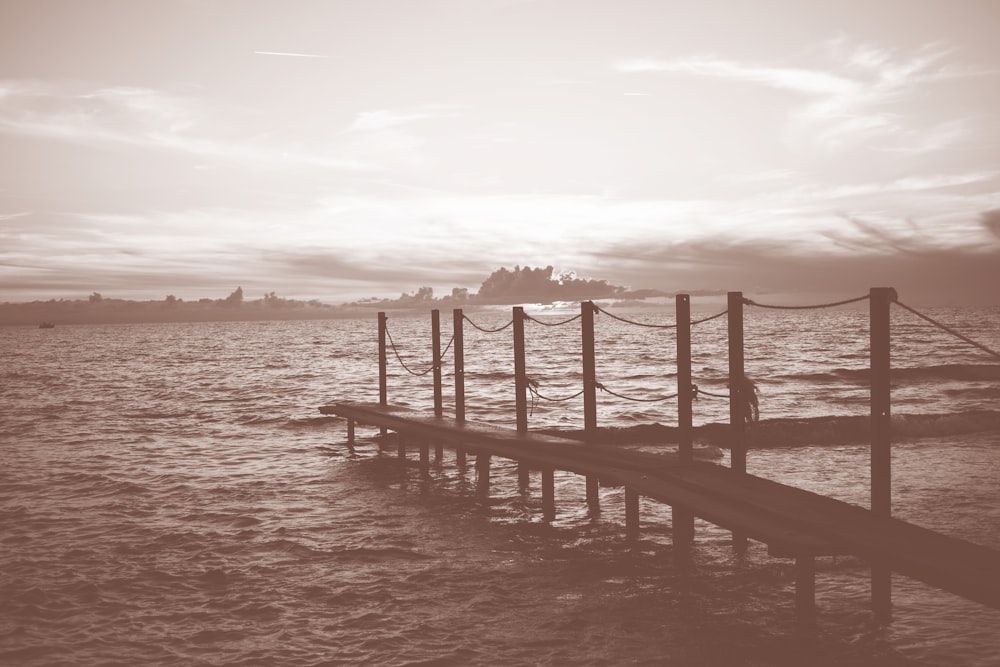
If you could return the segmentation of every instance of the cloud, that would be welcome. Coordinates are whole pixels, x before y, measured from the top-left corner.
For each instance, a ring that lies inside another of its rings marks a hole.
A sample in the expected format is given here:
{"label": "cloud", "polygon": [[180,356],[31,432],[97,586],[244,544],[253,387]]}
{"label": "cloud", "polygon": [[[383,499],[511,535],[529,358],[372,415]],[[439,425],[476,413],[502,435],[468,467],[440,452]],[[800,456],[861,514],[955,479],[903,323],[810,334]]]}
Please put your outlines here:
{"label": "cloud", "polygon": [[760,240],[737,241],[705,240],[668,244],[619,244],[595,253],[594,262],[623,267],[618,277],[632,284],[672,291],[742,291],[748,295],[781,294],[786,302],[848,298],[861,295],[874,286],[897,287],[902,301],[915,304],[954,303],[996,303],[995,279],[999,267],[998,248],[943,248],[912,243],[910,252],[897,252],[883,243],[884,234],[876,233],[875,251],[859,244],[850,252],[822,252],[804,245]]}
{"label": "cloud", "polygon": [[306,58],[311,58],[326,59],[330,57],[326,55],[289,52],[258,51],[254,51],[254,54],[258,55],[275,56],[287,57]]}
{"label": "cloud", "polygon": [[711,57],[697,57],[670,61],[644,60],[623,61],[614,67],[619,71],[628,73],[647,72],[665,72],[723,78],[763,85],[778,89],[790,90],[808,94],[831,95],[842,95],[856,92],[858,83],[848,79],[823,72],[803,69],[753,66]]}
{"label": "cloud", "polygon": [[370,111],[363,111],[358,113],[353,123],[347,128],[347,132],[365,132],[378,131],[409,124],[419,121],[438,119],[452,119],[460,117],[463,106],[429,105],[407,110],[397,110],[381,109]]}
{"label": "cloud", "polygon": [[188,155],[202,159],[218,159],[244,167],[268,169],[296,166],[323,168],[357,172],[374,171],[373,164],[342,158],[323,150],[290,150],[285,146],[269,141],[253,129],[240,130],[240,120],[249,127],[250,121],[236,109],[217,110],[194,98],[149,88],[131,87],[91,87],[34,82],[9,81],[0,83],[0,133],[29,136],[88,145],[116,145]]}
{"label": "cloud", "polygon": [[985,229],[994,236],[1000,239],[1000,209],[993,209],[995,210],[984,211],[980,216],[981,223],[984,228]]}
{"label": "cloud", "polygon": [[932,127],[913,129],[912,113],[902,112],[897,105],[932,84],[956,78],[987,73],[959,69],[945,64],[953,50],[932,42],[907,55],[839,38],[827,43],[828,64],[812,68],[784,67],[751,63],[711,56],[697,56],[668,60],[647,59],[627,60],[616,63],[612,68],[623,73],[666,73],[719,79],[799,94],[804,100],[790,111],[796,143],[808,140],[830,150],[865,139],[875,138],[890,142],[878,148],[891,149],[908,146],[912,152],[927,152],[951,147],[966,135],[964,120],[951,118]]}

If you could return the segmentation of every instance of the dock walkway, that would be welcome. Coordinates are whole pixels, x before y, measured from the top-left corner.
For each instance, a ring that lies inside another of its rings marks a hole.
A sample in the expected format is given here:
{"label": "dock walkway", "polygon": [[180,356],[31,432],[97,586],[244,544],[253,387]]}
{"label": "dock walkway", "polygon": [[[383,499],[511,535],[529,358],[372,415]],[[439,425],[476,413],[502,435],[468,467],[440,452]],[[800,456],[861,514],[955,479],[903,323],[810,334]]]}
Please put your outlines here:
{"label": "dock walkway", "polygon": [[[630,536],[638,532],[638,496],[644,496],[764,544],[772,556],[796,558],[796,605],[801,615],[813,614],[815,556],[842,554],[858,556],[874,566],[882,567],[1000,610],[1000,552],[837,500],[704,461],[683,462],[677,455],[642,452],[609,445],[497,427],[493,425],[444,417],[394,406],[344,402],[319,407],[320,413],[348,419],[348,440],[353,440],[355,423],[390,429],[399,434],[399,457],[405,458],[406,442],[421,443],[421,464],[426,471],[428,443],[453,446],[464,461],[465,450],[477,455],[480,492],[488,494],[489,457],[499,456],[542,471],[543,504],[549,519],[554,512],[552,470],[563,470],[583,475],[606,486],[626,487],[626,523]],[[675,544],[684,547],[692,536],[675,530]]]}

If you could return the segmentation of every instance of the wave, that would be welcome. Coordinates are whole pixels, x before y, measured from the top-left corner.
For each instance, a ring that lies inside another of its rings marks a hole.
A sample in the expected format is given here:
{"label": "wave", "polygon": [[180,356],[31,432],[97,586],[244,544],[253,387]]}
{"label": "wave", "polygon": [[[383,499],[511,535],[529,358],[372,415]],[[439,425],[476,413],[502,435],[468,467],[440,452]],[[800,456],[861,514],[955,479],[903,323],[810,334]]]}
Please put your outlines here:
{"label": "wave", "polygon": [[[750,448],[760,448],[864,443],[868,441],[870,416],[828,416],[796,419],[790,418],[763,420],[745,431]],[[891,420],[891,436],[897,440],[909,440],[930,437],[941,437],[980,433],[1000,433],[1000,412],[980,410],[949,414],[893,414]],[[598,428],[598,440],[611,444],[673,444],[677,442],[677,427],[658,424],[644,424],[626,427]],[[693,427],[696,442],[711,446],[728,447],[730,442],[730,426],[725,423],[711,423]],[[547,429],[548,432],[570,437],[582,437],[582,430],[561,430]]]}
{"label": "wave", "polygon": [[[963,381],[1000,381],[1000,365],[988,364],[959,364],[955,363],[922,367],[892,368],[889,374],[893,380],[930,380],[941,379]],[[849,381],[864,384],[868,383],[870,371],[867,367],[856,369],[837,369],[830,372],[782,375],[781,378],[819,382]]]}

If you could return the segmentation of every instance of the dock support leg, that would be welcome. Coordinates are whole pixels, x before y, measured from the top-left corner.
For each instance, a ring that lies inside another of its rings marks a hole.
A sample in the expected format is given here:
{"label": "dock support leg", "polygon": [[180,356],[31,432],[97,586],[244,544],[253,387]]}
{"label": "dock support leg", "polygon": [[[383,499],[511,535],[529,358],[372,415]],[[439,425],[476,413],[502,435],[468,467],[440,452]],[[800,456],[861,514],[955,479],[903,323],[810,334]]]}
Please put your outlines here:
{"label": "dock support leg", "polygon": [[892,618],[891,587],[891,571],[886,567],[879,565],[873,565],[871,569],[871,589],[872,607],[876,623],[884,625],[889,623]]}
{"label": "dock support leg", "polygon": [[554,520],[555,516],[554,481],[554,470],[551,468],[543,468],[541,476],[542,488],[543,520],[550,521]]}
{"label": "dock support leg", "polygon": [[405,464],[406,458],[406,446],[405,439],[401,433],[397,433],[397,457],[400,463]]}
{"label": "dock support leg", "polygon": [[456,463],[460,470],[464,470],[467,465],[466,457],[466,453],[465,449],[460,446],[456,448]]}
{"label": "dock support leg", "polygon": [[588,507],[592,515],[600,513],[599,479],[596,476],[586,476],[586,494]]}
{"label": "dock support leg", "polygon": [[530,470],[527,464],[519,460],[518,465],[518,486],[519,492],[524,493],[527,491],[530,485]]}
{"label": "dock support leg", "polygon": [[439,442],[435,447],[435,463],[440,463],[443,458],[443,444]]}
{"label": "dock support leg", "polygon": [[352,446],[355,444],[355,420],[349,418],[347,421],[347,443]]}
{"label": "dock support leg", "polygon": [[639,494],[626,486],[625,493],[626,517],[626,539],[630,542],[634,542],[638,541],[640,534],[640,505]]}
{"label": "dock support leg", "polygon": [[490,493],[490,464],[491,454],[484,452],[480,452],[476,457],[477,485],[476,495],[478,500],[482,502],[488,502]]}
{"label": "dock support leg", "polygon": [[420,459],[419,466],[421,477],[429,477],[429,444],[424,440],[420,445]]}
{"label": "dock support leg", "polygon": [[810,554],[801,554],[796,556],[796,587],[795,591],[796,601],[796,610],[799,621],[803,623],[808,623],[813,621],[815,617],[815,556]]}

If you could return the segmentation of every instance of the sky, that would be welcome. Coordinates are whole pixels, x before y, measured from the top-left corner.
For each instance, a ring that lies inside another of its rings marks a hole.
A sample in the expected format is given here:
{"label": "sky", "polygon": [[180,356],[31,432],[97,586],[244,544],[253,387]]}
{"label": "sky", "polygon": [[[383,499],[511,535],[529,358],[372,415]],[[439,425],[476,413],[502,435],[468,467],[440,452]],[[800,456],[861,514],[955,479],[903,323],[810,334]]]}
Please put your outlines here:
{"label": "sky", "polygon": [[858,296],[872,286],[896,286],[902,302],[1000,304],[1000,2],[967,0],[655,1],[621,0],[2,0],[0,15],[0,301],[103,296],[140,299],[224,297],[241,285],[248,299],[268,294],[336,303],[372,296],[393,297],[430,285],[439,296],[458,286],[474,289],[499,266],[548,266],[624,286],[672,291],[738,290],[751,295],[782,293],[801,299]]}

